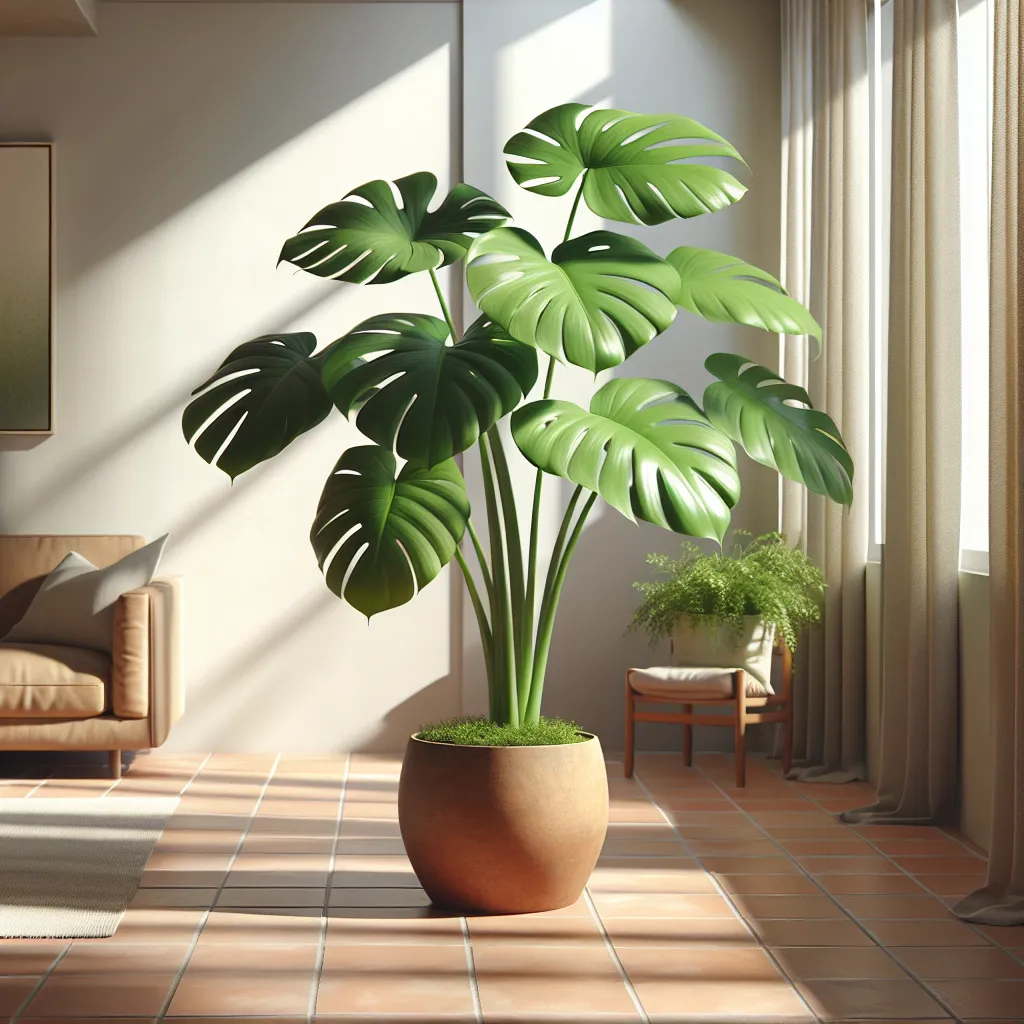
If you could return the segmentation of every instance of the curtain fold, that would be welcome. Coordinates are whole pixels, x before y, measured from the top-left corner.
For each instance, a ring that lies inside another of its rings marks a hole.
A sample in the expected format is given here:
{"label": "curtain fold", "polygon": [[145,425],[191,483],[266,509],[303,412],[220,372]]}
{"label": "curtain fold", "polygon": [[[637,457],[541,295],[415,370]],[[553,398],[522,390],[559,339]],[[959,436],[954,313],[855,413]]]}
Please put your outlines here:
{"label": "curtain fold", "polygon": [[806,387],[815,406],[827,409],[839,426],[857,468],[853,506],[848,512],[788,481],[780,484],[780,528],[790,543],[803,549],[822,568],[827,585],[823,627],[810,632],[797,654],[794,684],[794,771],[790,777],[826,782],[842,782],[865,777],[865,616],[864,577],[868,544],[869,371],[870,145],[867,8],[865,0],[782,0],[783,131],[782,284],[808,307],[823,328],[824,346],[820,355],[808,353],[808,338],[781,339],[781,373],[788,381]]}
{"label": "curtain fold", "polygon": [[844,814],[844,820],[899,824],[950,822],[956,811],[958,683],[958,586],[960,502],[960,259],[956,0],[894,0],[892,167],[885,542],[883,561],[882,726],[878,800],[874,805]]}
{"label": "curtain fold", "polygon": [[991,227],[990,474],[990,574],[991,612],[990,635],[994,762],[993,780],[994,798],[987,884],[954,907],[954,914],[974,922],[998,925],[1024,925],[1024,438],[1020,435],[1024,424],[1024,276],[1022,202],[1021,104],[1024,73],[1024,27],[1019,0],[995,0]]}

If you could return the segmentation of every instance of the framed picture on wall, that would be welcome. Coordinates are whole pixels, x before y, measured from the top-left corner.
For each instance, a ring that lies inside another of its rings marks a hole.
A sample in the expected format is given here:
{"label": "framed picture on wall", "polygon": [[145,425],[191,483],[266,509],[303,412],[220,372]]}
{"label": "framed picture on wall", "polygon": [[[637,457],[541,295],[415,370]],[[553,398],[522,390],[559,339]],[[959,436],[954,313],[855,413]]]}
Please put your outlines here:
{"label": "framed picture on wall", "polygon": [[45,435],[53,431],[53,278],[52,255],[53,221],[52,198],[53,156],[51,143],[0,143],[0,434]]}

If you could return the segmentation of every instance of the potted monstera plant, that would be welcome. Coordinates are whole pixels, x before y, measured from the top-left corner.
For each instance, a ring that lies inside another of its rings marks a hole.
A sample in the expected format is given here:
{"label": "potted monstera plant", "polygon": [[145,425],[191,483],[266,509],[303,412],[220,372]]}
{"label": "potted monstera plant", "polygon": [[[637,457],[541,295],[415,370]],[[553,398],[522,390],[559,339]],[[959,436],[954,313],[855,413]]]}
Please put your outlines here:
{"label": "potted monstera plant", "polygon": [[[603,219],[644,226],[716,212],[739,200],[747,190],[732,174],[699,158],[742,159],[726,140],[690,118],[592,109],[571,102],[542,113],[505,145],[509,170],[519,186],[543,196],[574,195],[562,243],[549,253],[492,198],[468,184],[458,184],[431,210],[437,179],[429,173],[364,184],[320,211],[283,246],[280,259],[324,279],[382,286],[413,273],[429,274],[438,298],[437,312],[387,313],[366,320],[321,348],[308,332],[261,337],[237,347],[195,393],[183,416],[183,432],[199,454],[233,478],[278,453],[338,409],[368,440],[341,453],[323,489],[309,536],[329,589],[369,617],[407,602],[454,560],[462,573],[479,626],[489,689],[489,721],[445,723],[410,739],[400,784],[398,813],[409,857],[427,893],[438,903],[488,913],[552,909],[577,899],[598,856],[608,821],[606,776],[598,738],[540,717],[548,657],[563,583],[587,517],[599,497],[624,515],[691,536],[721,541],[740,493],[735,444],[756,460],[842,504],[851,501],[853,466],[833,420],[813,408],[805,391],[737,354],[713,354],[705,364],[716,380],[699,401],[673,381],[617,376],[595,390],[588,409],[554,397],[558,364],[570,363],[596,373],[617,366],[670,327],[680,309],[708,320],[821,338],[817,323],[770,275],[736,257],[684,245],[662,258],[633,236],[602,229],[574,237],[573,223],[581,201]],[[575,485],[547,559],[540,560],[538,514],[547,474]],[[461,261],[480,316],[461,332],[447,305],[435,271]],[[518,506],[509,471],[506,418],[512,443],[537,471],[531,494]],[[458,457],[474,448],[480,458],[484,498],[475,526]]]}

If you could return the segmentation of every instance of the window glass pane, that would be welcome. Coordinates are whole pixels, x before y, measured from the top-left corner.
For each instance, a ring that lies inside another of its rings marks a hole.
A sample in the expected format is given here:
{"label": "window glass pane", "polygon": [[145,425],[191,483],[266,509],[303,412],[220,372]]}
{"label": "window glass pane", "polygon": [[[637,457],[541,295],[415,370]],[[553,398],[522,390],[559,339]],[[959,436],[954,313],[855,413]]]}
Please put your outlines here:
{"label": "window glass pane", "polygon": [[[988,552],[988,374],[989,352],[989,204],[991,184],[991,42],[989,0],[961,0],[958,30],[959,62],[960,143],[962,374],[962,477],[961,548],[966,552]],[[965,558],[964,568],[978,568],[977,559]]]}
{"label": "window glass pane", "polygon": [[871,173],[871,302],[870,377],[871,381],[870,414],[871,424],[869,482],[870,509],[869,558],[879,560],[884,537],[885,488],[885,435],[887,335],[888,326],[889,234],[890,208],[893,21],[893,4],[875,0],[871,8],[869,38],[871,42],[870,87],[872,146]]}

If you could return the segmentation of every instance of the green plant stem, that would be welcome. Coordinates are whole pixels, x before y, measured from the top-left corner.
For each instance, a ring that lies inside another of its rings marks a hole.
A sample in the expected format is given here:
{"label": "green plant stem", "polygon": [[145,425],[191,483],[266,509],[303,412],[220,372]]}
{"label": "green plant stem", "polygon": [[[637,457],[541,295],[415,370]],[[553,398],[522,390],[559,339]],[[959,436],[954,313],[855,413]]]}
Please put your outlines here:
{"label": "green plant stem", "polygon": [[[527,578],[525,600],[522,618],[524,623],[520,660],[520,715],[525,714],[534,675],[536,586],[540,512],[544,472],[538,469],[535,476],[527,566]],[[556,361],[554,357],[550,357],[544,386],[543,399],[549,399],[553,383]]]}
{"label": "green plant stem", "polygon": [[475,613],[481,638],[487,676],[490,680],[492,669],[492,637],[486,611],[481,599],[470,569],[460,549],[456,547],[455,556],[462,571]]}
{"label": "green plant stem", "polygon": [[[539,694],[543,687],[543,664],[538,672],[537,658],[538,648],[538,625],[535,621],[537,568],[540,514],[544,473],[537,469],[534,486],[526,576],[526,589],[520,618],[522,623],[518,649],[518,685],[520,717],[524,720],[528,708],[535,707],[539,716]],[[569,240],[580,205],[588,172],[586,169],[579,182],[563,235],[563,243]],[[554,357],[550,357],[543,392],[544,401],[550,397],[556,364]],[[564,540],[564,529],[560,532],[552,558],[555,563]],[[579,493],[578,488],[569,504],[569,510],[574,509]],[[563,526],[567,529],[567,521],[563,519]]]}
{"label": "green plant stem", "polygon": [[491,613],[491,624],[493,647],[493,674],[491,680],[491,718],[497,722],[518,725],[519,719],[515,672],[515,654],[512,642],[512,613],[506,569],[502,518],[498,507],[491,456],[486,435],[481,435],[479,439],[490,540],[493,581],[493,593]]}
{"label": "green plant stem", "polygon": [[589,168],[584,170],[570,213],[563,237],[563,243],[569,240],[574,222],[581,200],[586,179],[589,172]]}
{"label": "green plant stem", "polygon": [[430,267],[429,274],[446,322],[450,332],[452,342],[457,341],[458,336],[450,310],[444,296],[434,269]]}
{"label": "green plant stem", "polygon": [[515,680],[517,696],[517,707],[525,707],[525,694],[521,693],[522,664],[521,660],[522,638],[524,630],[524,567],[518,511],[502,438],[496,425],[487,432],[503,518],[512,630],[511,634],[512,654],[515,660]]}
{"label": "green plant stem", "polygon": [[485,590],[490,602],[493,586],[488,563],[481,543],[471,519],[467,521],[467,527],[480,567]]}
{"label": "green plant stem", "polygon": [[[557,558],[557,568],[554,559],[549,567],[541,610],[534,666],[534,683],[532,687],[525,720],[532,723],[539,720],[545,674],[559,599],[569,565],[586,520],[597,498],[597,493],[592,493],[581,510],[567,542]],[[563,523],[563,531],[571,516],[571,508],[567,508]],[[578,487],[573,499],[578,499],[580,489]],[[575,506],[575,500],[569,504]]]}

